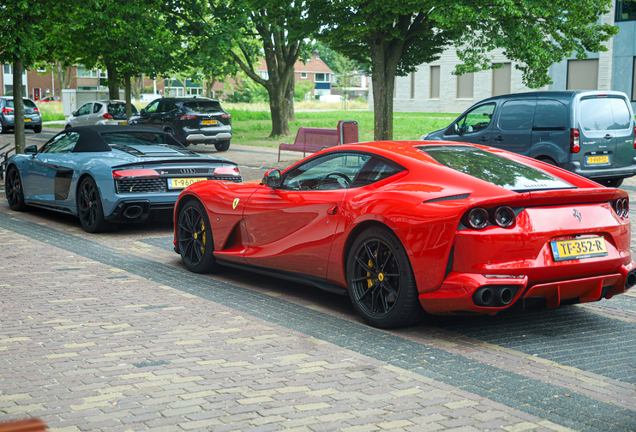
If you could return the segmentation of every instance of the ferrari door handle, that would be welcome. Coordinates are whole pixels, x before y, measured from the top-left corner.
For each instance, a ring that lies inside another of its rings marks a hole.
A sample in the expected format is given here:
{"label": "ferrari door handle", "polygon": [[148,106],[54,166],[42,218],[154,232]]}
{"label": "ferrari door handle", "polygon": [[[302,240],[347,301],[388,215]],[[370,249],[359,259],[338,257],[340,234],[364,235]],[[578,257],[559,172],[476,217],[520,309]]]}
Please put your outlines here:
{"label": "ferrari door handle", "polygon": [[495,141],[500,142],[504,140],[505,139],[501,136],[498,136],[494,138]]}
{"label": "ferrari door handle", "polygon": [[485,142],[489,139],[485,136],[481,136],[479,139],[480,142]]}
{"label": "ferrari door handle", "polygon": [[327,213],[330,215],[335,215],[338,211],[338,205],[336,205],[328,210]]}

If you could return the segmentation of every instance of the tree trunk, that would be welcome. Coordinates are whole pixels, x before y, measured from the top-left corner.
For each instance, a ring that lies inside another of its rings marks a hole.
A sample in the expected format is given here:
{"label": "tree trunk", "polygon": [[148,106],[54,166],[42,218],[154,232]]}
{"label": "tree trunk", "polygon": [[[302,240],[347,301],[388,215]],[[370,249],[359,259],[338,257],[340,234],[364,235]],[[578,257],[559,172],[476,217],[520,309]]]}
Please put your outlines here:
{"label": "tree trunk", "polygon": [[212,98],[214,97],[212,94],[212,89],[215,83],[216,83],[216,79],[212,78],[206,83],[206,95],[208,98]]}
{"label": "tree trunk", "polygon": [[125,73],[124,76],[125,91],[126,111],[126,120],[129,121],[132,115],[131,90],[131,78],[130,73]]}
{"label": "tree trunk", "polygon": [[286,136],[290,135],[287,117],[288,114],[285,110],[285,92],[283,86],[267,86],[270,102],[270,108],[272,120],[272,131],[269,137],[272,138],[280,136]]}
{"label": "tree trunk", "polygon": [[15,154],[24,154],[25,143],[24,112],[22,79],[23,69],[23,61],[16,56],[14,56],[13,69],[13,90],[14,112],[14,126],[15,148]]}
{"label": "tree trunk", "polygon": [[398,63],[401,58],[404,42],[388,42],[380,37],[376,37],[377,42],[371,44],[370,55],[371,61],[373,65],[372,76],[372,80],[374,103],[374,140],[393,140],[393,97],[395,86],[395,77]]}
{"label": "tree trunk", "polygon": [[109,99],[114,100],[120,100],[119,85],[119,78],[118,73],[116,69],[113,65],[107,63],[108,84],[109,92]]}
{"label": "tree trunk", "polygon": [[295,73],[292,73],[287,86],[287,90],[285,100],[285,109],[286,117],[288,121],[295,121],[294,103],[295,83]]}

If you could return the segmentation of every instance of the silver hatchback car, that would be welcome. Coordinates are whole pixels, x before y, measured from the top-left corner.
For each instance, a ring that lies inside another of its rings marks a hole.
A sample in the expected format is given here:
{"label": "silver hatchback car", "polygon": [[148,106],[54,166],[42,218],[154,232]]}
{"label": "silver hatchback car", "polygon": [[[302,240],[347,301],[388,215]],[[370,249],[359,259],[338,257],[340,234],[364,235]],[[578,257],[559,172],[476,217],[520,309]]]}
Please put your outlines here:
{"label": "silver hatchback car", "polygon": [[[24,116],[24,125],[25,129],[32,129],[36,133],[40,133],[42,130],[42,118],[38,107],[30,98],[23,98]],[[15,110],[13,97],[9,96],[0,97],[0,134],[14,129],[15,120],[14,111]]]}
{"label": "silver hatchback car", "polygon": [[[66,128],[81,126],[96,125],[124,125],[127,123],[126,114],[126,106],[125,101],[117,100],[105,100],[100,101],[93,101],[87,102],[69,116],[66,121]],[[137,116],[138,112],[134,105],[132,107],[132,114]]]}

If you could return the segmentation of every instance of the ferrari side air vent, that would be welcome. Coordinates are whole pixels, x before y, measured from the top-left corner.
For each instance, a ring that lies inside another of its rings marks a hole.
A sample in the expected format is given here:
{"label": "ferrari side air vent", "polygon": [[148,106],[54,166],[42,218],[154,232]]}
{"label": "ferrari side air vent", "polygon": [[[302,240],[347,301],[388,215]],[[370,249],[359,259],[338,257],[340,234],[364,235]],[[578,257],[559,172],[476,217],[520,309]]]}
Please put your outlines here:
{"label": "ferrari side air vent", "polygon": [[466,192],[466,194],[455,195],[451,196],[436,198],[425,201],[423,202],[426,203],[444,201],[457,200],[464,199],[468,198],[470,194]]}

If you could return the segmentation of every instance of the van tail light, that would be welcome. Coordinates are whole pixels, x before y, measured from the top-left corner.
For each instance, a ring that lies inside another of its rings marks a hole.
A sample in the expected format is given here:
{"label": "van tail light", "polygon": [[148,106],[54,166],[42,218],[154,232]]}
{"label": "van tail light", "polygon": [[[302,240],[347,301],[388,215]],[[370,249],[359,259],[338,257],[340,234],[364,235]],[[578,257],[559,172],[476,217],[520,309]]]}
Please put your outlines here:
{"label": "van tail light", "polygon": [[570,131],[570,153],[576,153],[580,152],[580,138],[579,129],[575,128],[571,128]]}
{"label": "van tail light", "polygon": [[103,113],[103,118],[108,120],[112,120],[113,118],[113,116],[109,113],[105,113],[104,115]]}
{"label": "van tail light", "polygon": [[179,120],[188,120],[195,119],[198,117],[195,115],[183,115],[181,116],[180,116]]}
{"label": "van tail light", "polygon": [[159,173],[153,169],[123,169],[119,170],[113,170],[113,179],[136,178],[156,178],[160,177]]}
{"label": "van tail light", "polygon": [[2,108],[2,114],[5,115],[13,115],[13,109],[8,108],[4,108],[3,110]]}

